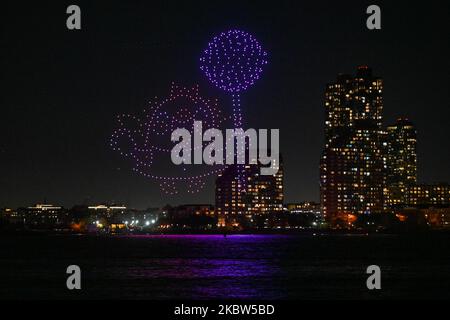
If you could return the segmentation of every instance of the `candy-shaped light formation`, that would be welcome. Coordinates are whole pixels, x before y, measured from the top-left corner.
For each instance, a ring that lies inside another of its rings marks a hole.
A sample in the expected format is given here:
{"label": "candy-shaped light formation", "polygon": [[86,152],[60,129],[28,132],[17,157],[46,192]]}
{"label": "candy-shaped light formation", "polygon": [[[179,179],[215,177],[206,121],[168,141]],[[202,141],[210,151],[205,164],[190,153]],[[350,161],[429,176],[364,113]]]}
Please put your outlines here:
{"label": "candy-shaped light formation", "polygon": [[[178,193],[179,184],[186,183],[188,193],[199,192],[203,187],[208,176],[220,174],[223,170],[223,166],[209,166],[207,170],[204,165],[199,168],[200,172],[194,172],[193,166],[188,167],[176,166],[172,164],[170,155],[173,144],[171,140],[171,133],[178,128],[187,128],[192,134],[195,129],[193,125],[194,120],[202,121],[204,129],[219,128],[224,120],[217,100],[210,100],[200,96],[198,86],[191,88],[182,87],[172,84],[169,96],[164,99],[155,98],[150,104],[150,108],[144,111],[140,116],[125,114],[117,116],[117,126],[110,138],[110,146],[122,156],[132,161],[132,170],[148,178],[158,181],[163,192],[167,194],[174,194]],[[163,167],[174,166],[169,168],[170,173],[164,173],[157,165],[159,159]]]}
{"label": "candy-shaped light formation", "polygon": [[242,118],[240,104],[240,93],[246,90],[251,86],[259,79],[264,67],[267,63],[267,54],[256,39],[249,33],[239,30],[229,30],[216,36],[209,42],[200,59],[200,68],[205,74],[211,83],[222,90],[231,93],[233,98],[233,110],[234,124],[236,128],[242,127]]}
{"label": "candy-shaped light formation", "polygon": [[259,79],[264,67],[267,63],[267,53],[264,51],[259,43],[253,36],[246,32],[238,30],[231,30],[214,37],[205,50],[200,60],[201,64],[200,68],[214,85],[223,90],[232,93],[238,93],[247,89],[254,84],[255,81]]}
{"label": "candy-shaped light formation", "polygon": [[[251,86],[259,79],[264,67],[267,63],[267,54],[256,39],[250,34],[244,31],[238,30],[229,30],[216,36],[209,42],[200,59],[200,68],[205,74],[209,81],[221,90],[231,93],[232,97],[233,115],[234,124],[235,128],[243,128],[242,114],[240,100],[240,94]],[[238,180],[243,184],[247,183],[242,169]],[[244,150],[238,150],[238,152],[244,152]]]}

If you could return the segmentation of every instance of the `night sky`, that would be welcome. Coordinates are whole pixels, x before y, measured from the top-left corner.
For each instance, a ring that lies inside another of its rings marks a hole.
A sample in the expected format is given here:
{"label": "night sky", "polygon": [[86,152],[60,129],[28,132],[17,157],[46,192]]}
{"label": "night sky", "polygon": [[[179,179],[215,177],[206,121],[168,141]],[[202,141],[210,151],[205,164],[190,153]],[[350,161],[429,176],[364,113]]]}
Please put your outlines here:
{"label": "night sky", "polygon": [[[151,97],[167,95],[172,80],[187,86],[198,83],[203,96],[219,98],[222,110],[230,110],[230,98],[211,85],[199,69],[199,55],[214,34],[233,28],[242,29],[252,33],[269,53],[269,62],[260,80],[243,95],[244,119],[248,126],[258,128],[280,128],[281,151],[285,165],[285,201],[319,200],[319,160],[324,140],[323,126],[324,118],[323,95],[326,83],[334,81],[338,73],[354,73],[358,65],[367,64],[385,81],[384,104],[384,123],[391,123],[399,116],[406,116],[417,126],[419,182],[450,182],[449,75],[449,2],[355,1],[301,1],[265,3],[261,1],[244,2],[190,1],[78,1],[36,2],[32,4],[2,4],[2,96],[0,126],[0,206],[26,206],[44,200],[69,207],[75,204],[106,202],[118,202],[141,208],[183,203],[214,203],[214,191],[212,178],[204,191],[196,195],[167,196],[161,193],[156,183],[132,172],[130,163],[120,158],[108,145],[109,136],[113,129],[115,116],[120,113],[139,113]],[[80,5],[82,12],[82,31],[69,31],[66,27],[66,7],[71,4]],[[366,7],[374,2],[382,9],[382,30],[371,31],[366,28]]]}

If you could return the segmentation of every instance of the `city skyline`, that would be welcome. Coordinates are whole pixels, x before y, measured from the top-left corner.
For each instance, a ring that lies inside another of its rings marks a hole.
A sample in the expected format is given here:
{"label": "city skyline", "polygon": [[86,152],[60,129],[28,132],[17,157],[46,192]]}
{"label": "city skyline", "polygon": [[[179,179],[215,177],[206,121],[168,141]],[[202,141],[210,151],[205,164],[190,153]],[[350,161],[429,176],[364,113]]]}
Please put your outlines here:
{"label": "city skyline", "polygon": [[[381,99],[383,89],[382,78],[372,76],[372,69],[368,66],[364,65],[357,68],[358,72],[355,79],[359,81],[358,77],[368,77],[369,84],[376,84],[375,91],[379,91],[380,103],[380,109],[375,111],[364,110],[369,117],[373,111],[373,118],[377,120],[375,125],[378,129],[378,134],[383,136],[381,141],[385,141],[386,157],[384,163],[386,171],[385,177],[389,193],[384,200],[380,197],[375,197],[380,201],[385,201],[386,207],[398,204],[406,204],[404,197],[411,197],[410,193],[415,191],[410,191],[407,186],[414,190],[421,187],[426,188],[434,184],[448,184],[447,182],[441,181],[424,184],[418,184],[417,174],[418,170],[417,161],[417,131],[414,125],[406,116],[398,118],[393,122],[384,126],[383,115],[383,103]],[[339,102],[337,112],[330,108],[330,104],[338,95],[343,95],[350,89],[351,97],[355,94],[358,101],[358,95],[362,96],[364,105],[364,95],[369,93],[352,92],[353,85],[349,81],[353,81],[353,77],[345,73],[338,73],[337,78],[337,85],[330,82],[325,90],[324,109],[326,114],[325,121],[325,148],[329,147],[332,140],[336,139],[336,130],[346,122],[351,123],[353,117],[358,121],[366,121],[363,109],[362,117],[356,113],[351,116],[351,110],[344,108],[344,102]],[[130,205],[124,201],[113,201],[104,199],[99,201],[82,201],[65,207],[77,206],[83,204],[90,205],[97,203],[110,205],[119,204]],[[140,210],[155,207],[162,207],[166,205],[182,205],[200,203],[194,201],[183,203],[172,203],[168,202],[164,204],[152,205],[145,207],[133,207]],[[15,207],[29,207],[35,203],[47,203],[47,198],[23,204]],[[298,203],[312,201],[317,201],[317,199],[292,199],[289,203]],[[217,184],[223,174],[214,179],[215,186],[216,207],[218,196]],[[284,189],[283,185],[284,169],[281,170],[281,183],[282,189],[281,200],[284,196]],[[364,126],[360,128],[356,125],[357,132],[365,133]],[[232,196],[238,202],[246,202],[240,199],[240,195]],[[405,150],[412,151],[411,155],[402,154]],[[404,172],[397,172],[398,168],[404,170],[403,166],[407,167]],[[202,203],[214,203],[214,199]],[[56,199],[49,202],[60,204]],[[225,173],[230,171],[235,166],[231,166]],[[412,137],[414,144],[409,146]],[[411,166],[407,163],[408,159],[412,162]],[[338,84],[345,84],[346,89]],[[324,216],[328,215],[325,208]],[[322,208],[327,207],[322,202]],[[228,202],[222,199],[221,203]],[[371,101],[369,97],[368,107]],[[279,202],[284,205],[284,201]]]}
{"label": "city skyline", "polygon": [[417,132],[413,123],[405,117],[398,118],[394,124],[383,125],[384,106],[383,95],[385,88],[384,81],[367,65],[358,66],[355,74],[339,74],[334,82],[328,84],[325,91],[325,141],[320,166],[321,209],[325,220],[332,226],[351,227],[363,216],[373,216],[390,212],[407,207],[418,208],[422,206],[447,206],[450,202],[450,191],[448,183],[432,184],[417,184]]}
{"label": "city skyline", "polygon": [[[169,12],[173,8],[139,4],[122,12],[120,6],[111,5],[110,12],[124,18],[119,24],[113,23],[97,4],[81,4],[87,14],[83,29],[77,35],[54,27],[63,17],[58,7],[47,10],[37,8],[32,12],[39,20],[9,3],[7,9],[5,40],[9,44],[5,51],[5,77],[9,80],[6,89],[5,112],[2,118],[0,153],[2,160],[0,206],[16,207],[46,200],[67,206],[85,202],[125,202],[134,207],[162,206],[167,203],[212,203],[214,198],[214,179],[210,180],[205,191],[196,195],[171,197],[162,196],[154,183],[134,174],[108,149],[107,140],[114,118],[125,107],[131,111],[140,111],[152,95],[163,95],[169,82],[175,79],[184,86],[198,83],[208,97],[219,97],[221,108],[226,110],[230,102],[226,96],[208,86],[198,69],[198,54],[214,33],[236,26],[251,31],[270,52],[267,72],[244,99],[244,115],[251,127],[280,128],[281,149],[285,163],[285,203],[309,200],[319,201],[319,155],[323,145],[323,93],[325,86],[340,72],[349,73],[358,65],[369,64],[385,82],[384,105],[384,125],[391,124],[399,117],[407,116],[415,125],[418,133],[417,158],[419,183],[450,181],[447,120],[449,115],[446,71],[448,48],[441,45],[442,21],[424,16],[417,22],[417,13],[408,14],[402,6],[384,3],[383,22],[391,28],[389,34],[382,30],[371,33],[364,28],[365,6],[357,3],[344,9],[331,3],[326,11],[318,4],[303,4],[294,14],[284,5],[274,11],[263,5],[257,8],[243,3],[239,12],[220,6],[223,17],[206,15],[207,6],[195,23],[177,11],[165,15],[167,22],[147,17],[152,12]],[[20,11],[21,17],[37,23],[32,30],[14,19]],[[275,16],[270,28],[266,27],[259,17]],[[196,11],[186,6],[187,16],[196,16]],[[47,34],[43,42],[36,35],[40,32]],[[426,47],[436,47],[442,50],[426,50]],[[402,21],[397,20],[398,15],[405,17]],[[390,55],[383,54],[389,48]],[[27,78],[22,75],[31,71]]]}

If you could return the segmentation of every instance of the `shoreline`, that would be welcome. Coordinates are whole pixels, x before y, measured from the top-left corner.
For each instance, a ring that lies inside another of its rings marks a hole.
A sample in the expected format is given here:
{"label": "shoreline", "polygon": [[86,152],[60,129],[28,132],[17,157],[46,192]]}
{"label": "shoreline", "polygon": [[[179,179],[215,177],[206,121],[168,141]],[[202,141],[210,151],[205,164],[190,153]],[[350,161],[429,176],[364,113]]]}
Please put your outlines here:
{"label": "shoreline", "polygon": [[381,231],[355,230],[341,230],[325,229],[323,230],[253,230],[235,231],[221,232],[216,230],[206,231],[195,231],[179,230],[160,232],[122,232],[118,233],[98,232],[77,232],[58,230],[0,230],[0,236],[32,236],[63,235],[86,236],[101,236],[110,237],[133,236],[137,236],[180,235],[211,235],[227,237],[227,236],[240,235],[288,235],[311,236],[355,235],[367,236],[382,235],[425,235],[446,234],[450,234],[450,230],[444,229],[418,230],[409,230],[395,231],[391,230]]}

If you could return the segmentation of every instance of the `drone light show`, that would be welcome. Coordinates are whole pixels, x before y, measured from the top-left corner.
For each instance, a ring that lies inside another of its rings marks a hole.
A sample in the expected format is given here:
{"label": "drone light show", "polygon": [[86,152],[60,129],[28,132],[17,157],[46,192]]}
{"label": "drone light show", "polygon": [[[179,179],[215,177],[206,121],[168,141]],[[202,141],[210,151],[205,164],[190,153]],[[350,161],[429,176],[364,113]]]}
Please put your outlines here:
{"label": "drone light show", "polygon": [[[267,53],[253,35],[241,30],[233,29],[219,34],[210,41],[200,58],[200,68],[213,85],[226,92],[231,93],[232,99],[232,106],[233,120],[235,128],[243,128],[243,121],[240,98],[241,92],[245,91],[255,83],[259,79],[264,67],[267,63]],[[243,167],[239,165],[238,186],[239,190],[245,190],[246,177]],[[244,153],[246,149],[240,148],[236,153]]]}
{"label": "drone light show", "polygon": [[[209,128],[219,128],[225,119],[220,108],[217,100],[210,100],[200,96],[198,86],[191,88],[182,87],[172,83],[169,97],[162,99],[155,99],[150,102],[150,108],[140,116],[125,114],[117,116],[117,126],[112,135],[110,141],[111,147],[123,157],[131,160],[133,171],[158,182],[163,192],[167,194],[178,194],[181,184],[187,184],[187,192],[192,193],[198,192],[204,187],[206,177],[219,175],[224,169],[223,165],[205,166],[195,169],[184,165],[176,166],[170,166],[171,134],[176,128],[188,128],[191,132],[195,132],[194,121],[201,121],[205,130]],[[240,94],[248,89],[259,79],[264,67],[267,63],[267,54],[256,39],[249,33],[238,30],[229,30],[216,36],[209,42],[200,59],[201,64],[200,68],[212,84],[232,96],[232,119],[234,128],[242,128],[243,122],[240,101]],[[239,175],[240,187],[244,187],[245,181],[244,170]],[[241,147],[237,152],[245,152]]]}
{"label": "drone light show", "polygon": [[240,93],[246,90],[250,87],[259,79],[264,67],[267,63],[267,54],[256,39],[250,34],[246,32],[238,30],[229,30],[216,36],[209,42],[200,59],[200,69],[203,71],[210,82],[221,90],[231,93],[233,100],[233,114],[235,127],[238,128],[242,126],[242,119],[240,101]]}
{"label": "drone light show", "polygon": [[193,119],[202,121],[204,128],[216,128],[220,127],[224,119],[222,112],[218,105],[217,99],[212,100],[200,97],[198,85],[191,88],[179,86],[173,83],[168,97],[163,99],[156,98],[150,102],[150,107],[140,115],[122,114],[117,117],[117,126],[110,137],[110,147],[123,157],[131,161],[133,171],[158,182],[162,191],[167,194],[177,194],[182,184],[189,193],[195,193],[200,191],[205,184],[205,179],[223,172],[223,166],[202,166],[194,168],[185,166],[171,166],[170,152],[172,147],[171,132],[178,128],[187,128],[192,132],[197,129],[193,127]]}

